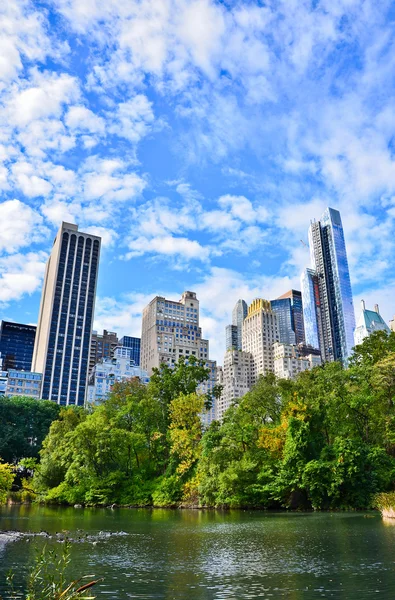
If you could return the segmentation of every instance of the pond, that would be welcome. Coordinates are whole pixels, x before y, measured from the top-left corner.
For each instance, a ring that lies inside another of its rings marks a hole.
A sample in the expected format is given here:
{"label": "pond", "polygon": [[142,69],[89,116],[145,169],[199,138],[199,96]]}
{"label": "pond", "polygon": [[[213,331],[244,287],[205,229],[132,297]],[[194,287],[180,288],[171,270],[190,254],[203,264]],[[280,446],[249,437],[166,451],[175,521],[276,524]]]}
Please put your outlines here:
{"label": "pond", "polygon": [[[23,506],[0,507],[0,530],[16,530],[24,532],[46,531],[50,534],[66,531],[71,538],[83,538],[72,545],[72,578],[91,573],[105,580],[93,589],[99,599],[232,600],[263,598],[315,599],[320,598],[368,599],[392,600],[395,596],[395,522],[385,523],[377,513],[275,513],[255,511],[210,511],[146,509],[102,509]],[[0,596],[5,591],[5,575],[11,567],[16,574],[16,584],[21,586],[37,551],[44,543],[61,550],[61,544],[56,538],[28,537],[6,542],[4,538],[0,543]]]}

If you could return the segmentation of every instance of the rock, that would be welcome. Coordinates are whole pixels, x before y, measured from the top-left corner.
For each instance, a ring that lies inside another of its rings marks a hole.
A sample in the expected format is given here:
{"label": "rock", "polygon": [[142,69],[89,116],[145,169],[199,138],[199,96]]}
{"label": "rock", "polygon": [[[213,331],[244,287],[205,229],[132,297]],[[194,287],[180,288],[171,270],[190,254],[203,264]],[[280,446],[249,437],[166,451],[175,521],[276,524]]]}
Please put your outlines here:
{"label": "rock", "polygon": [[74,508],[82,508],[82,505],[80,504],[76,504],[75,503]]}

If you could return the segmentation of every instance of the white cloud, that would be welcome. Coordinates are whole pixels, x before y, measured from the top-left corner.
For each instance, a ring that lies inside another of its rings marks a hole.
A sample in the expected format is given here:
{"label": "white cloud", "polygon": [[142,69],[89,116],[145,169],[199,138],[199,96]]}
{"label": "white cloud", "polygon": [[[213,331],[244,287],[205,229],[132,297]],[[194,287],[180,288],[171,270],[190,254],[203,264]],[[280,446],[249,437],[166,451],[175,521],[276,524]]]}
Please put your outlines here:
{"label": "white cloud", "polygon": [[35,292],[40,288],[44,272],[47,255],[43,252],[34,253],[30,252],[26,254],[14,254],[6,257],[0,258],[0,303],[6,304],[13,300],[18,300],[26,294],[30,295]]}
{"label": "white cloud", "polygon": [[18,250],[18,249],[43,240],[47,236],[49,232],[43,225],[43,220],[40,215],[27,205],[16,199],[0,202],[0,220],[1,224],[0,233],[0,251],[5,251],[8,253],[12,253]]}
{"label": "white cloud", "polygon": [[176,237],[168,235],[164,236],[154,237],[150,239],[143,237],[139,237],[130,241],[129,246],[130,252],[127,253],[126,258],[130,258],[134,256],[139,256],[145,254],[151,254],[162,255],[179,258],[182,261],[188,261],[193,259],[201,261],[205,261],[209,258],[210,252],[209,248],[202,246],[198,241],[189,239],[184,237]]}
{"label": "white cloud", "polygon": [[105,130],[105,120],[84,106],[70,106],[65,117],[65,124],[71,129],[81,132],[86,131],[97,134],[104,134]]}

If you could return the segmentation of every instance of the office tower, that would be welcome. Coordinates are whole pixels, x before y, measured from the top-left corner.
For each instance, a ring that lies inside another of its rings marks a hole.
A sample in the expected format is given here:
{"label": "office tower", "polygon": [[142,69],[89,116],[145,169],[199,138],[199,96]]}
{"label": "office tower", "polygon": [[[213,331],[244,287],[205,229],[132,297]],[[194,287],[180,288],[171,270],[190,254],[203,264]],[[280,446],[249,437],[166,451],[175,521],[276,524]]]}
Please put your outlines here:
{"label": "office tower", "polygon": [[245,317],[246,318],[248,309],[247,304],[243,299],[239,299],[235,305],[232,312],[232,325],[237,326],[237,349],[242,350],[242,328]]}
{"label": "office tower", "polygon": [[233,350],[231,349],[237,350],[238,348],[238,327],[234,325],[227,325],[225,331],[226,350]]}
{"label": "office tower", "polygon": [[140,357],[141,339],[136,337],[128,336],[123,336],[119,341],[119,346],[131,349],[131,360],[135,362],[133,363],[138,366],[140,365]]}
{"label": "office tower", "polygon": [[357,323],[354,335],[354,342],[355,346],[361,344],[366,337],[377,331],[385,331],[386,333],[390,333],[390,329],[380,314],[378,305],[376,304],[373,311],[366,309],[364,299],[361,302],[361,313]]}
{"label": "office tower", "polygon": [[96,236],[80,232],[77,225],[63,222],[56,236],[52,250],[46,266],[32,365],[32,370],[43,374],[42,398],[52,400],[63,405],[74,404],[81,405],[85,403],[93,318],[101,239]]}
{"label": "office tower", "polygon": [[309,353],[306,352],[306,348],[300,347],[296,345],[288,344],[278,342],[273,345],[274,365],[274,372],[277,377],[288,379],[295,379],[298,374],[306,370],[310,370],[316,366],[320,365],[322,361],[319,350],[310,349]]}
{"label": "office tower", "polygon": [[234,401],[243,397],[252,387],[253,359],[252,354],[238,350],[230,349],[225,353],[224,360],[224,365],[220,375],[220,381],[223,386],[221,397],[218,401],[217,406],[216,419],[222,420],[224,414]]}
{"label": "office tower", "polygon": [[316,273],[313,269],[308,268],[303,271],[301,278],[301,286],[303,302],[304,327],[306,344],[318,349],[325,346],[323,339],[321,311],[320,297],[319,292],[318,277]]}
{"label": "office tower", "polygon": [[0,353],[0,396],[4,396],[6,392],[8,379],[8,373],[3,367],[3,359]]}
{"label": "office tower", "polygon": [[[313,273],[305,272],[303,276],[302,294],[305,328],[306,343],[311,343],[307,338],[307,330],[318,330],[321,354],[323,361],[339,360],[345,364],[354,344],[353,336],[355,327],[355,320],[351,286],[343,229],[339,211],[327,207],[320,221],[311,223],[309,230],[309,242]],[[315,314],[311,311],[311,287],[318,283],[318,299]],[[316,325],[307,321],[318,317],[319,321]],[[306,290],[310,290],[310,297],[305,295]]]}
{"label": "office tower", "polygon": [[253,361],[253,366],[251,376],[251,385],[255,384],[259,376],[274,371],[273,344],[279,340],[279,332],[278,319],[276,314],[272,309],[269,301],[261,299],[255,299],[248,308],[248,313],[243,324],[243,335],[242,339],[243,351],[251,353]]}
{"label": "office tower", "polygon": [[296,344],[296,335],[292,323],[292,313],[291,298],[283,298],[270,301],[271,309],[276,313],[278,320],[279,332],[279,336],[280,342],[288,344]]}
{"label": "office tower", "polygon": [[280,296],[279,296],[278,300],[289,299],[291,307],[291,319],[292,329],[295,334],[295,341],[296,345],[305,343],[304,329],[302,296],[301,291],[292,289]]}
{"label": "office tower", "polygon": [[148,374],[135,364],[132,358],[132,349],[125,347],[119,346],[114,350],[113,357],[103,357],[94,367],[89,375],[88,396],[88,404],[95,404],[99,403],[106,399],[110,393],[114,384],[120,382],[130,379],[136,378],[142,383],[147,384],[149,380]]}
{"label": "office tower", "polygon": [[3,359],[3,368],[5,371],[9,369],[14,369],[27,371],[31,370],[33,351],[36,333],[36,328],[35,326],[5,321],[1,321],[0,332],[0,353]]}
{"label": "office tower", "polygon": [[103,358],[110,358],[114,356],[114,351],[118,344],[118,338],[116,333],[103,330],[103,334],[98,334],[97,330],[92,332],[90,349],[89,372],[90,373],[93,367]]}

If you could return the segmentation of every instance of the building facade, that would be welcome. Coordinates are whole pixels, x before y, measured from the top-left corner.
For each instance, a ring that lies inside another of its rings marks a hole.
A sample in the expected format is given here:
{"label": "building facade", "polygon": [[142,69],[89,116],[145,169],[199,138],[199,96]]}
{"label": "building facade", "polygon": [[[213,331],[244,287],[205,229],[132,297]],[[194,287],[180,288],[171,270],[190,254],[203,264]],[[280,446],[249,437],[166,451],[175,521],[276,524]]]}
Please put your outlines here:
{"label": "building facade", "polygon": [[8,376],[8,372],[4,370],[3,369],[3,360],[0,353],[0,396],[4,396],[6,392],[7,386]]}
{"label": "building facade", "polygon": [[[344,235],[340,213],[335,209],[327,208],[319,221],[311,223],[309,230],[309,240],[312,269],[313,273],[305,272],[302,284],[302,294],[306,343],[312,343],[307,334],[307,330],[312,331],[317,330],[319,339],[321,354],[323,361],[339,360],[345,365],[354,345],[355,319],[351,286]],[[315,314],[311,309],[311,286],[318,285],[318,296]],[[311,323],[308,319],[320,319],[318,324]],[[305,297],[305,292],[310,288],[310,292]]]}
{"label": "building facade", "polygon": [[293,327],[292,318],[292,313],[291,298],[280,298],[282,299],[277,299],[270,302],[272,310],[274,311],[278,318],[279,336],[280,342],[288,344],[296,344],[296,335]]}
{"label": "building facade", "polygon": [[99,237],[78,231],[78,225],[62,223],[57,235],[46,267],[32,365],[32,370],[43,375],[42,398],[52,400],[62,405],[84,405],[86,397],[91,338],[101,241]]}
{"label": "building facade", "polygon": [[131,360],[133,360],[135,365],[140,366],[140,359],[141,339],[136,337],[128,336],[123,336],[119,341],[119,345],[131,349]]}
{"label": "building facade", "polygon": [[226,351],[231,350],[237,350],[238,348],[238,330],[237,326],[230,324],[232,325],[227,325],[225,331],[225,337]]}
{"label": "building facade", "polygon": [[97,404],[102,402],[107,398],[111,391],[114,383],[123,381],[133,378],[138,378],[142,383],[147,384],[149,380],[148,374],[139,367],[134,364],[134,360],[131,357],[132,352],[130,348],[122,347],[117,347],[112,358],[102,358],[94,367],[90,374],[89,379],[87,401],[91,404]]}
{"label": "building facade", "polygon": [[238,350],[230,349],[225,354],[224,359],[224,363],[221,375],[221,385],[223,385],[222,393],[217,405],[216,420],[222,420],[224,414],[235,400],[242,398],[252,388],[252,376],[254,367],[252,354]]}
{"label": "building facade", "polygon": [[290,299],[291,309],[291,323],[292,329],[295,335],[295,341],[296,345],[305,343],[304,325],[303,314],[303,307],[302,296],[301,291],[292,289],[287,292],[279,297],[278,300]]}
{"label": "building facade", "polygon": [[243,299],[239,299],[236,303],[233,309],[232,314],[232,325],[237,327],[237,344],[236,349],[242,350],[242,329],[244,320],[247,316],[248,308],[247,303]]}
{"label": "building facade", "polygon": [[313,368],[320,365],[322,362],[319,351],[307,353],[301,348],[296,345],[288,344],[278,342],[273,345],[274,367],[274,372],[277,377],[287,379],[294,379],[302,372]]}
{"label": "building facade", "polygon": [[26,396],[38,399],[42,398],[41,397],[42,374],[38,373],[10,369],[8,372],[8,376],[7,385],[5,393],[6,396]]}
{"label": "building facade", "polygon": [[354,335],[354,342],[355,346],[361,344],[365,338],[369,336],[376,331],[385,331],[386,333],[390,333],[390,329],[382,317],[379,312],[379,306],[376,304],[373,311],[366,309],[364,299],[361,302],[361,313],[357,323]]}
{"label": "building facade", "polygon": [[253,366],[251,376],[251,384],[254,385],[260,375],[265,375],[270,372],[274,372],[273,344],[279,341],[279,328],[277,315],[272,309],[269,301],[261,299],[255,299],[248,308],[248,313],[243,324],[243,351],[252,354]]}
{"label": "building facade", "polygon": [[0,330],[0,353],[3,359],[3,370],[14,369],[29,371],[31,370],[34,345],[36,333],[36,328],[35,326],[5,321],[1,321]]}
{"label": "building facade", "polygon": [[116,333],[103,330],[103,334],[99,334],[96,330],[92,332],[90,350],[89,369],[89,373],[95,365],[103,358],[112,358],[114,354],[114,350],[118,345],[118,338]]}
{"label": "building facade", "polygon": [[[182,356],[187,360],[192,357],[204,361],[205,366],[209,369],[209,379],[199,386],[199,392],[211,395],[217,380],[216,362],[209,359],[209,341],[202,338],[202,331],[199,325],[199,301],[194,292],[185,291],[179,302],[156,296],[143,311],[140,361],[142,369],[151,377],[153,368],[159,368],[161,364],[174,365]],[[215,418],[216,404],[213,400],[212,409],[201,417],[206,426]]]}

